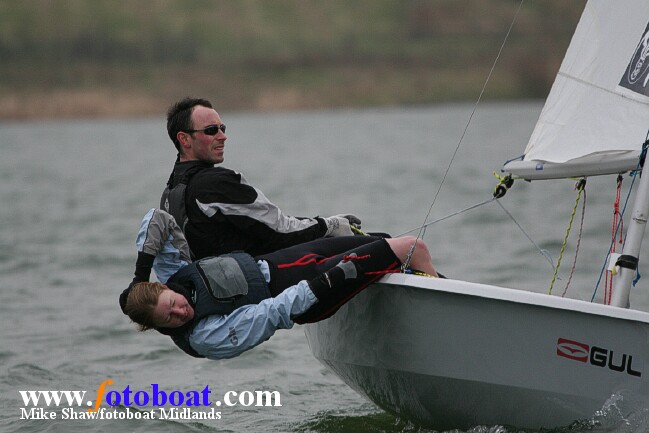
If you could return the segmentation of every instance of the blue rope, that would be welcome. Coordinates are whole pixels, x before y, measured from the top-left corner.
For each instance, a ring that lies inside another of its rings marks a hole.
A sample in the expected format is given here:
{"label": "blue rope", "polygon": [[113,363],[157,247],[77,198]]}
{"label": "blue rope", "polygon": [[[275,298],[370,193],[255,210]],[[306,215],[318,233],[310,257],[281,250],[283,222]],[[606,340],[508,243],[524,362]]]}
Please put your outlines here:
{"label": "blue rope", "polygon": [[637,283],[641,278],[641,276],[639,270],[636,270],[636,277],[633,281],[632,283],[633,287],[635,287]]}
{"label": "blue rope", "polygon": [[525,156],[524,154],[517,157],[507,160],[503,163],[503,167],[504,166],[511,162],[520,160],[521,162],[524,158]]}

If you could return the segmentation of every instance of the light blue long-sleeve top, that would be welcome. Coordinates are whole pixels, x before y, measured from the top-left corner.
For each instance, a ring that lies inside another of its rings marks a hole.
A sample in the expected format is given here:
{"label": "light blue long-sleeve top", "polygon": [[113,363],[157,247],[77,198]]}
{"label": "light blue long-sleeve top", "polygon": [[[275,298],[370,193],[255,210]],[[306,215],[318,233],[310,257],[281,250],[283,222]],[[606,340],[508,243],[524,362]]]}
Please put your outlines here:
{"label": "light blue long-sleeve top", "polygon": [[279,329],[289,329],[293,327],[294,323],[291,318],[301,315],[317,302],[317,298],[310,289],[306,281],[302,281],[295,285],[290,287],[275,297],[266,299],[259,303],[243,306],[228,315],[211,315],[201,320],[194,328],[189,338],[190,344],[195,351],[210,359],[219,359],[235,357],[267,340]]}
{"label": "light blue long-sleeve top", "polygon": [[[235,357],[267,340],[279,329],[290,329],[294,324],[291,318],[301,315],[318,301],[305,280],[288,288],[274,298],[268,298],[258,304],[244,305],[228,315],[212,315],[202,319],[193,329],[189,337],[190,344],[195,351],[210,359],[219,359]],[[152,209],[144,216],[136,241],[138,251],[143,251],[156,256],[153,266],[154,271],[161,282],[166,282],[171,275],[190,263],[187,244],[182,232],[171,215],[160,209]],[[267,282],[271,281],[267,262],[258,260],[258,265]]]}

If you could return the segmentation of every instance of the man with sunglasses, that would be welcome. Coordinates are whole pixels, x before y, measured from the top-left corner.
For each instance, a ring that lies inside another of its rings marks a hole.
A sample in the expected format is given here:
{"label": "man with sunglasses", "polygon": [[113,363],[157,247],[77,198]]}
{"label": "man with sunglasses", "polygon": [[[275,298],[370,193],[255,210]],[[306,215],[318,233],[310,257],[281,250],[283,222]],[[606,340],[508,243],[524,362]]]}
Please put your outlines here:
{"label": "man with sunglasses", "polygon": [[241,174],[227,168],[214,166],[223,162],[227,128],[208,100],[193,98],[185,98],[171,106],[167,114],[167,128],[169,136],[178,151],[178,157],[161,199],[160,207],[172,215],[180,225],[188,241],[193,259],[219,255],[239,250],[254,255],[264,254],[294,245],[323,237],[353,236],[352,227],[360,227],[360,220],[353,215],[338,215],[325,218],[318,217],[310,218],[287,216],[258,189],[249,184]]}

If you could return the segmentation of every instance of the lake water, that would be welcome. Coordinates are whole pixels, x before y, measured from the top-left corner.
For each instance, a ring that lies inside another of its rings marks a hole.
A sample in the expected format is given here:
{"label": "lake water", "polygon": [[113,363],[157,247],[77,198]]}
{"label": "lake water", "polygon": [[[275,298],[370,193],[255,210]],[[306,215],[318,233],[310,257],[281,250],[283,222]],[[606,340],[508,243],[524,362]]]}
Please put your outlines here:
{"label": "lake water", "polygon": [[[312,357],[301,326],[277,333],[271,340],[235,359],[219,361],[196,360],[181,353],[167,338],[156,333],[137,333],[118,307],[117,297],[131,280],[136,254],[134,243],[140,220],[149,208],[156,206],[176,155],[166,134],[164,118],[124,120],[17,122],[0,123],[0,365],[0,431],[157,431],[420,432],[428,431],[385,413],[346,386]],[[386,231],[396,236],[422,225],[474,106],[459,104],[407,108],[279,113],[220,113],[228,128],[225,166],[239,170],[288,214],[310,216],[353,212],[362,218],[365,231]],[[495,202],[427,227],[425,237],[440,271],[450,277],[547,293],[553,273],[550,264]],[[208,384],[214,398],[228,391],[278,390],[282,407],[222,407],[220,420],[138,420],[132,419],[68,420],[61,404],[55,420],[20,419],[23,402],[19,390],[86,390],[86,400],[93,400],[102,381],[111,380],[105,391],[151,390],[154,383],[164,390],[201,391]],[[469,127],[427,220],[432,221],[489,199],[497,181],[492,174],[505,160],[521,155],[541,107],[540,102],[481,104]],[[574,181],[518,182],[501,202],[531,238],[556,261],[575,200]],[[577,268],[567,296],[590,300],[609,245],[616,179],[589,179],[586,212]],[[616,407],[598,416],[602,424],[589,431],[648,431],[645,413],[627,413]],[[579,211],[563,258],[562,279],[555,286],[554,293],[562,293],[573,260],[579,227]],[[631,302],[642,309],[649,310],[648,291],[636,288]],[[470,433],[519,431],[497,426],[475,426]],[[595,299],[602,299],[601,284]],[[627,421],[619,423],[622,412]]]}

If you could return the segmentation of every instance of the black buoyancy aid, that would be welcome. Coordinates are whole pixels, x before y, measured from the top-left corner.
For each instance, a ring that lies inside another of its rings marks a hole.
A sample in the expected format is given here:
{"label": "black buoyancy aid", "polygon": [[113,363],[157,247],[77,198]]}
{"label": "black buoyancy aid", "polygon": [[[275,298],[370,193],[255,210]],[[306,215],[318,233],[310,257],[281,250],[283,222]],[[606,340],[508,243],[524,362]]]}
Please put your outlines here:
{"label": "black buoyancy aid", "polygon": [[168,282],[168,286],[172,289],[179,284],[186,292],[175,290],[186,296],[191,296],[190,302],[194,308],[194,316],[191,322],[179,328],[169,329],[158,329],[161,333],[171,336],[175,344],[188,354],[195,357],[204,357],[191,348],[189,341],[189,337],[195,325],[202,319],[211,315],[228,315],[241,306],[252,304],[257,304],[263,300],[271,297],[268,285],[254,258],[247,253],[235,252],[215,257],[210,257],[199,260],[183,268],[171,277]]}

